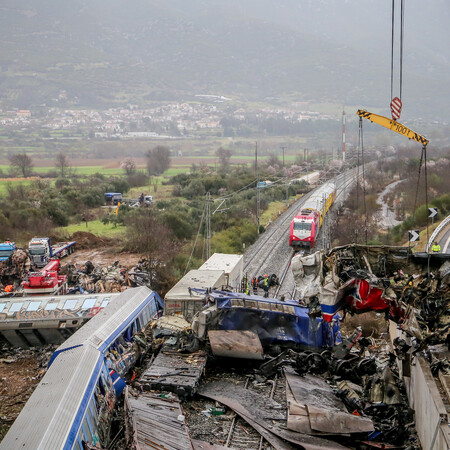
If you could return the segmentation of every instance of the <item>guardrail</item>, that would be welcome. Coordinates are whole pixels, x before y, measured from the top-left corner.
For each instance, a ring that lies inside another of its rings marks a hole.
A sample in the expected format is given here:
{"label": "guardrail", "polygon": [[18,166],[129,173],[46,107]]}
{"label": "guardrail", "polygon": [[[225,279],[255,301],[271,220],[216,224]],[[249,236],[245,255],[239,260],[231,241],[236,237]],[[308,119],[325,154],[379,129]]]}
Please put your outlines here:
{"label": "guardrail", "polygon": [[430,247],[437,236],[442,229],[449,223],[450,223],[450,215],[444,219],[434,231],[431,236],[427,244],[425,251],[426,252],[428,253]]}

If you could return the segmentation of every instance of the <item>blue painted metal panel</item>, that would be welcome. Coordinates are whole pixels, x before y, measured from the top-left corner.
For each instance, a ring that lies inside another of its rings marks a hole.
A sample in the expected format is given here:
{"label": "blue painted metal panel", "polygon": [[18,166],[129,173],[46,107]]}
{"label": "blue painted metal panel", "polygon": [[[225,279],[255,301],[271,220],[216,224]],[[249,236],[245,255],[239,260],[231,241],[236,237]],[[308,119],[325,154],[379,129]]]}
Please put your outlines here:
{"label": "blue painted metal panel", "polygon": [[64,450],[71,450],[75,443],[84,417],[86,413],[90,400],[94,393],[94,389],[96,385],[98,380],[104,364],[104,357],[99,352],[99,357],[89,380],[74,420],[71,425],[68,436],[64,445]]}
{"label": "blue painted metal panel", "polygon": [[[283,301],[255,296],[218,291],[207,292],[203,289],[191,289],[198,293],[207,295],[215,300],[219,315],[216,328],[224,330],[247,330],[255,332],[260,338],[263,347],[274,344],[299,345],[318,348],[334,346],[340,338],[339,325],[339,320],[333,320],[330,324],[320,317],[312,318],[308,315],[309,309],[300,305],[296,302],[291,300]],[[339,319],[340,315],[336,315],[334,319]]]}

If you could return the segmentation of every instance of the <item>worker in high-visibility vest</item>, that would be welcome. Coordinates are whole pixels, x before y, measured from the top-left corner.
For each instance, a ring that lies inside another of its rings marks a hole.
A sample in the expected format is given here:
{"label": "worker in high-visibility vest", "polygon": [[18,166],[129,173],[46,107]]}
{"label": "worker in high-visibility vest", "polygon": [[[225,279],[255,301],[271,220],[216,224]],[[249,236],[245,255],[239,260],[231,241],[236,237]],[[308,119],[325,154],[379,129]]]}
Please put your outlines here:
{"label": "worker in high-visibility vest", "polygon": [[257,295],[258,284],[258,280],[256,276],[252,278],[251,283],[254,295]]}
{"label": "worker in high-visibility vest", "polygon": [[433,253],[437,253],[441,251],[441,247],[440,246],[437,242],[438,241],[435,241],[433,246],[432,247],[432,251]]}
{"label": "worker in high-visibility vest", "polygon": [[265,293],[264,296],[265,297],[267,298],[269,293],[269,278],[267,274],[265,274],[264,277],[264,281],[263,288]]}

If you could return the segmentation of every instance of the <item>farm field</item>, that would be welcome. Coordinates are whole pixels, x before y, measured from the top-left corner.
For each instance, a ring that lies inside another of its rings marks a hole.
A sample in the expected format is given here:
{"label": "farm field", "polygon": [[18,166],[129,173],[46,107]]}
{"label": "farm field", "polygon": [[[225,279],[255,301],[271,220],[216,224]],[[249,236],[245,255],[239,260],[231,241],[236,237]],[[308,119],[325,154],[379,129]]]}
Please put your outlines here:
{"label": "farm field", "polygon": [[[120,167],[120,160],[115,158],[109,159],[80,159],[70,160],[73,173],[78,176],[88,176],[98,173],[107,176],[119,176],[124,175],[124,171]],[[160,177],[152,177],[152,185],[135,189],[140,192],[137,195],[144,190],[151,195],[154,190],[154,184],[160,185],[162,180],[191,170],[193,164],[198,166],[203,164],[213,166],[218,164],[217,158],[212,156],[194,156],[182,157],[178,156],[171,159],[171,167]],[[41,178],[45,178],[46,173],[56,172],[57,168],[53,165],[54,161],[42,159],[34,161],[34,176],[27,178],[15,177],[17,178],[0,177],[0,196],[7,194],[7,187],[8,183],[14,185],[23,183],[28,185],[34,180]],[[231,160],[231,164],[249,164],[253,162],[251,158],[243,156],[232,156]],[[134,158],[138,170],[146,171],[145,158]],[[0,160],[0,170],[5,175],[9,173],[10,167],[7,161]],[[159,186],[158,190],[164,187]],[[131,197],[135,194],[131,192]]]}

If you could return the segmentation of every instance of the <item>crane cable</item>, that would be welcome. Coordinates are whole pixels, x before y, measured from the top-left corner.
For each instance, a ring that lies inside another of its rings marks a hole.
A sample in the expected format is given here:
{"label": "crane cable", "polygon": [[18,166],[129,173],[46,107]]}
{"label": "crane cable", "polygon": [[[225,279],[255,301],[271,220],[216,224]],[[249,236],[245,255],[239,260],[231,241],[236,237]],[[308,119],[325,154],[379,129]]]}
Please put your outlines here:
{"label": "crane cable", "polygon": [[427,163],[426,150],[426,146],[423,146],[422,149],[420,161],[419,163],[418,174],[415,197],[414,206],[412,215],[413,223],[414,224],[416,219],[415,215],[417,206],[418,194],[420,184],[421,170],[423,164],[424,166],[424,172],[425,194],[425,201],[427,216],[426,228],[427,238],[427,243],[429,239],[429,233],[428,200],[428,193],[427,170]]}
{"label": "crane cable", "polygon": [[[404,23],[405,5],[404,0],[400,0],[401,3],[400,8],[400,44],[399,67],[399,95],[400,101],[402,97],[403,63],[403,53],[404,31]],[[390,99],[392,100],[394,97],[394,51],[395,29],[395,0],[392,0],[392,9],[391,32],[391,80]]]}
{"label": "crane cable", "polygon": [[[368,230],[366,197],[365,182],[365,168],[364,155],[363,136],[363,132],[362,117],[360,117],[359,124],[358,150],[358,167],[359,165],[359,150],[361,150],[362,172],[363,196],[364,218],[365,243],[367,246],[368,238]],[[359,167],[358,169],[358,178],[359,176]]]}

